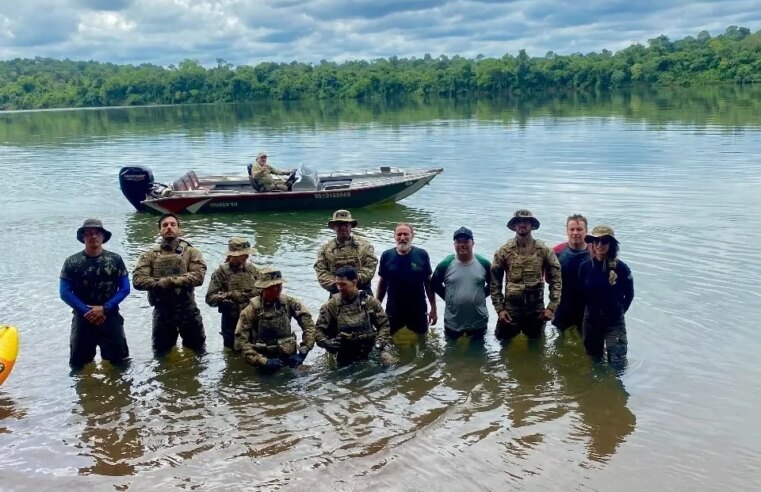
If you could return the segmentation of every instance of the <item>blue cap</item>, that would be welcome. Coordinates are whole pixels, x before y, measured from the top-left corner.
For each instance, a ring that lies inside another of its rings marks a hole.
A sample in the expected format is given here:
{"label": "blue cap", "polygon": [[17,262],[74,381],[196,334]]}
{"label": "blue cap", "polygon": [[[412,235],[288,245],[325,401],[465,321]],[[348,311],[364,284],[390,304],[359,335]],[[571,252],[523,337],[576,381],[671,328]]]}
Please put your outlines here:
{"label": "blue cap", "polygon": [[471,230],[465,227],[461,227],[455,231],[453,235],[453,239],[458,239],[456,238],[464,236],[468,239],[475,239]]}

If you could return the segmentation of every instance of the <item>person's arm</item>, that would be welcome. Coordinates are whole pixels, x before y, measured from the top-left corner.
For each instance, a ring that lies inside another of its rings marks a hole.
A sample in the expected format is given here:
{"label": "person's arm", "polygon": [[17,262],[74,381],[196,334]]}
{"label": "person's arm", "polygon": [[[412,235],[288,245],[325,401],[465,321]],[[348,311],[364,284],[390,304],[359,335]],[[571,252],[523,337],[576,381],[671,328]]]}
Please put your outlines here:
{"label": "person's arm", "polygon": [[499,251],[497,251],[494,256],[491,269],[490,296],[495,310],[498,315],[501,312],[506,310],[503,288],[503,278],[505,274],[505,271],[502,265],[502,259]]}
{"label": "person's arm", "polygon": [[336,336],[337,327],[335,317],[331,311],[328,302],[320,308],[320,312],[315,327],[315,341],[318,346],[324,347],[324,342]]}
{"label": "person's arm", "polygon": [[561,299],[562,284],[561,267],[558,258],[552,250],[548,249],[545,258],[545,263],[544,267],[546,276],[547,283],[549,284],[549,302],[546,308],[554,313],[556,311]]}
{"label": "person's arm", "polygon": [[235,332],[234,348],[242,353],[246,362],[255,366],[264,366],[267,362],[267,358],[256,350],[254,345],[250,339],[250,332],[253,327],[258,325],[258,318],[252,305],[248,305],[241,313],[239,317]]}
{"label": "person's arm", "polygon": [[130,291],[130,285],[129,278],[125,271],[124,275],[119,277],[119,284],[117,292],[109,299],[103,304],[103,308],[106,310],[114,309],[129,295]]}
{"label": "person's arm", "polygon": [[488,297],[490,296],[490,286],[492,277],[491,270],[491,263],[486,259],[480,256],[476,255],[476,259],[480,262],[485,271],[484,278],[484,288],[485,296]]}
{"label": "person's arm", "polygon": [[378,259],[374,252],[373,245],[366,243],[359,246],[362,248],[360,256],[360,267],[358,270],[358,275],[359,285],[369,285],[374,277],[378,263]]}
{"label": "person's arm", "polygon": [[315,325],[311,314],[301,302],[292,298],[289,307],[290,315],[295,319],[302,330],[302,340],[300,345],[308,350],[312,349],[315,343]]}
{"label": "person's arm", "polygon": [[220,268],[212,274],[205,298],[205,302],[210,306],[215,307],[219,306],[222,301],[229,300],[230,293],[226,288],[226,280]]}
{"label": "person's arm", "polygon": [[383,277],[379,277],[379,280],[377,286],[376,297],[378,301],[382,303],[385,297],[387,290],[387,289],[386,283]]}
{"label": "person's arm", "polygon": [[632,304],[634,297],[634,285],[632,272],[627,265],[622,265],[621,271],[618,278],[621,280],[621,286],[623,298],[623,305],[624,313],[626,313]]}
{"label": "person's arm", "polygon": [[385,347],[389,340],[390,336],[390,323],[388,317],[381,304],[378,300],[372,301],[372,297],[368,297],[367,306],[370,310],[371,322],[377,328],[376,339],[376,345],[382,348]]}
{"label": "person's arm", "polygon": [[67,279],[61,278],[59,281],[59,294],[61,299],[68,305],[75,310],[78,314],[83,315],[90,311],[90,307],[78,298],[73,291],[70,283]]}
{"label": "person's arm", "polygon": [[432,272],[429,255],[425,251],[423,256],[424,260],[424,268],[427,274],[424,284],[425,292],[427,296],[430,308],[428,315],[428,320],[429,326],[433,326],[438,322],[436,300],[435,293],[432,286],[431,281]]}
{"label": "person's arm", "polygon": [[321,287],[331,293],[337,292],[335,285],[335,274],[329,270],[329,265],[328,252],[327,254],[328,245],[324,245],[318,253],[316,261],[314,264],[314,269],[317,275],[317,279]]}
{"label": "person's arm", "polygon": [[447,269],[450,263],[448,260],[450,258],[446,258],[439,263],[435,269],[431,278],[431,284],[435,293],[445,300],[446,298],[446,288],[444,283],[445,275]]}
{"label": "person's arm", "polygon": [[137,290],[146,291],[155,288],[158,284],[158,280],[152,276],[152,261],[153,251],[149,251],[142,254],[132,272],[132,285]]}
{"label": "person's arm", "polygon": [[207,268],[206,264],[200,251],[193,247],[188,247],[184,254],[187,254],[187,273],[175,276],[172,277],[172,284],[181,287],[197,287],[202,285]]}

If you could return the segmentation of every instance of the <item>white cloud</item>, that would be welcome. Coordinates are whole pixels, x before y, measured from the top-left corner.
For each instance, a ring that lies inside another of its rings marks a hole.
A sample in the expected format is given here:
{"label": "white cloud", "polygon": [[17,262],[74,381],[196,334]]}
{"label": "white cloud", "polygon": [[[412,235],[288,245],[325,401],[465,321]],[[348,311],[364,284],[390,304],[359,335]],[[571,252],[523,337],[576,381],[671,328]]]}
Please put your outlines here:
{"label": "white cloud", "polygon": [[3,2],[0,6],[0,58],[44,56],[93,59],[116,62],[174,64],[186,58],[194,58],[209,66],[221,57],[235,64],[253,64],[264,60],[281,61],[343,60],[395,56],[402,57],[445,54],[500,56],[523,49],[539,57],[549,50],[560,54],[618,49],[664,34],[676,39],[705,30],[717,35],[733,23],[755,31],[761,28],[761,11],[756,0],[724,0],[691,2],[687,0],[590,0],[584,3],[553,0],[275,0],[29,0],[22,2]]}

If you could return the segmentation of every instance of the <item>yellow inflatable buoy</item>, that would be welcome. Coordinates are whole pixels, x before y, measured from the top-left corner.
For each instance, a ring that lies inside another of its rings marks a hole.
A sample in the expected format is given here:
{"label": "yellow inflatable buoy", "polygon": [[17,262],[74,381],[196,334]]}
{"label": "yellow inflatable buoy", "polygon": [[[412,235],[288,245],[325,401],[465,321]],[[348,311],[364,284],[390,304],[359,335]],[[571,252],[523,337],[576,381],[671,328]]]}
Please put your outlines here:
{"label": "yellow inflatable buoy", "polygon": [[18,354],[19,342],[18,332],[16,328],[11,326],[0,325],[0,386],[6,380],[14,366]]}

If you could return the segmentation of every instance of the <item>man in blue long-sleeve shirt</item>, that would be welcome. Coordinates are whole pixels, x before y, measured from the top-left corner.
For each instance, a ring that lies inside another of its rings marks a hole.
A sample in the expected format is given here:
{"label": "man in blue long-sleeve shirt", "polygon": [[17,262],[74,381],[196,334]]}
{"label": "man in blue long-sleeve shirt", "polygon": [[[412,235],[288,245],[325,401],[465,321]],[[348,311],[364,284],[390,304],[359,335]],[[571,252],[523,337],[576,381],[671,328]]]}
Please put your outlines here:
{"label": "man in blue long-sleeve shirt", "polygon": [[103,227],[102,222],[97,219],[87,219],[77,231],[77,239],[85,245],[84,250],[67,258],[61,271],[59,289],[61,299],[73,309],[73,315],[70,342],[70,366],[75,370],[81,369],[85,364],[93,361],[96,353],[96,347],[100,347],[101,357],[116,365],[123,365],[129,360],[129,352],[124,329],[124,321],[119,312],[119,304],[130,292],[129,280],[126,267],[120,255],[103,249],[103,244],[110,239],[111,233]]}

